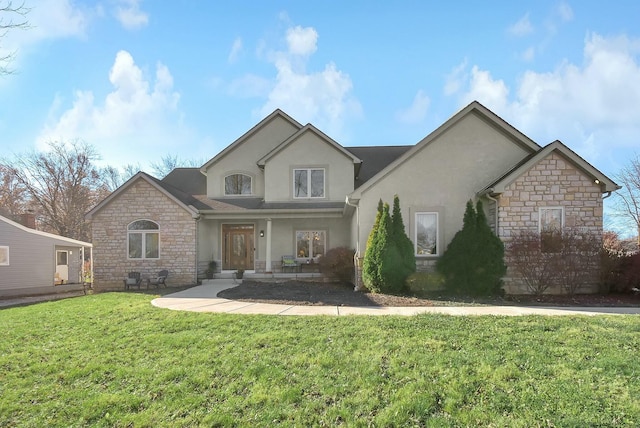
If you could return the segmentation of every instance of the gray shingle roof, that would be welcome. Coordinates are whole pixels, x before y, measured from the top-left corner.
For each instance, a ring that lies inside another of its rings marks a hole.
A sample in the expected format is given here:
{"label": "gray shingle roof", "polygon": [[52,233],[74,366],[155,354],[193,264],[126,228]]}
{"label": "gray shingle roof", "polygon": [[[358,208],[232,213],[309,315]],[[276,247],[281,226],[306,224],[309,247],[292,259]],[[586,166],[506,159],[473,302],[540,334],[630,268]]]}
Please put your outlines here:
{"label": "gray shingle roof", "polygon": [[355,190],[388,165],[407,151],[414,146],[408,145],[403,146],[376,146],[354,147],[344,147],[363,161],[358,175],[355,179],[354,184]]}

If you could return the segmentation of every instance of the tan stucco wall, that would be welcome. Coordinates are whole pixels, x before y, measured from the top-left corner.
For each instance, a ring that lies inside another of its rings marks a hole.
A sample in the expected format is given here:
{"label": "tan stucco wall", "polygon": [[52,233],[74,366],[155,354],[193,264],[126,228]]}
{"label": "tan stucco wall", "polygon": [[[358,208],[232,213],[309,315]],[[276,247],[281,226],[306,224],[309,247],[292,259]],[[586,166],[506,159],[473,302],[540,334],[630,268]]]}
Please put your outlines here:
{"label": "tan stucco wall", "polygon": [[[462,228],[464,211],[467,201],[475,198],[477,192],[510,169],[529,153],[518,145],[508,136],[475,114],[470,114],[463,118],[459,122],[416,152],[405,162],[362,193],[360,204],[360,221],[361,225],[360,244],[363,255],[367,239],[375,218],[379,198],[392,205],[394,194],[399,195],[403,219],[408,236],[415,241],[414,216],[416,211],[434,211],[439,213],[440,234],[439,239],[439,254],[441,255],[457,231]],[[418,268],[432,264],[435,257],[426,257],[417,259]]]}
{"label": "tan stucco wall", "polygon": [[[582,231],[598,234],[602,234],[603,206],[600,187],[592,179],[581,172],[571,163],[558,153],[553,152],[509,185],[499,199],[499,235],[508,247],[511,238],[521,230],[529,230],[538,233],[539,221],[539,208],[544,207],[564,207],[564,228],[578,228]],[[523,293],[527,291],[524,284],[517,280],[517,276],[513,269],[509,269],[505,283],[505,290],[510,293]],[[597,283],[597,272],[593,272],[594,283],[585,285],[581,291],[593,291]],[[548,292],[557,292],[561,291],[552,289]]]}
{"label": "tan stucco wall", "polygon": [[[168,285],[183,285],[195,283],[196,243],[196,222],[189,213],[143,179],[139,179],[110,202],[94,215],[92,221],[92,235],[94,247],[94,287],[99,290],[108,289],[123,289],[123,277],[130,271],[139,271],[144,276],[153,276],[163,269],[169,270]],[[160,258],[137,260],[127,258],[127,227],[130,222],[141,219],[147,219],[158,223],[160,228]]]}
{"label": "tan stucco wall", "polygon": [[265,196],[265,201],[300,201],[305,199],[293,198],[293,170],[299,168],[325,168],[325,199],[313,198],[308,200],[319,201],[344,201],[346,195],[353,191],[354,171],[353,161],[344,154],[312,132],[306,132],[267,161],[265,168],[265,177],[266,181]]}
{"label": "tan stucco wall", "polygon": [[256,165],[257,161],[290,136],[299,130],[289,122],[279,117],[276,117],[227,153],[207,170],[207,195],[211,198],[216,198],[224,196],[224,176],[235,173],[242,173],[250,175],[253,181],[253,196],[264,196],[265,188],[263,171]]}

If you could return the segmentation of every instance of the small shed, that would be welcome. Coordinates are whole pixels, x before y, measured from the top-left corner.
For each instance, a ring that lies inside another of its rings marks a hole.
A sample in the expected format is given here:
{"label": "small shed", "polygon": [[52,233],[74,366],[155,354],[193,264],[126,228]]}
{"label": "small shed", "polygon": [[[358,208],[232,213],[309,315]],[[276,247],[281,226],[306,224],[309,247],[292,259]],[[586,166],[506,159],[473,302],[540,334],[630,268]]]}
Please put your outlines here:
{"label": "small shed", "polygon": [[92,244],[33,229],[4,217],[0,215],[0,297],[37,295],[57,293],[84,289],[85,284],[91,282],[92,274]]}

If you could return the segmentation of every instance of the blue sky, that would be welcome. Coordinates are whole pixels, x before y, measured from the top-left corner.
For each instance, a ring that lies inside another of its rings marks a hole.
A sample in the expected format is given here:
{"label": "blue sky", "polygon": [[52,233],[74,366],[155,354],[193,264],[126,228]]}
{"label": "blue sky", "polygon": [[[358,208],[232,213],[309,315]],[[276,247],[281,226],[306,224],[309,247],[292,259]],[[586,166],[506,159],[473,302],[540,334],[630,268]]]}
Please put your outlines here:
{"label": "blue sky", "polygon": [[198,0],[151,1],[135,0],[27,0],[31,30],[10,32],[0,40],[0,53],[16,51],[12,75],[0,77],[0,145],[3,155],[46,147],[46,141],[80,139],[94,145],[108,166],[140,163],[143,168],[167,155],[206,161],[276,108],[281,108],[302,123],[310,122],[345,146],[414,144],[475,98],[543,146],[558,139],[612,177],[640,148],[640,1],[505,1],[483,2],[243,1],[225,2]]}

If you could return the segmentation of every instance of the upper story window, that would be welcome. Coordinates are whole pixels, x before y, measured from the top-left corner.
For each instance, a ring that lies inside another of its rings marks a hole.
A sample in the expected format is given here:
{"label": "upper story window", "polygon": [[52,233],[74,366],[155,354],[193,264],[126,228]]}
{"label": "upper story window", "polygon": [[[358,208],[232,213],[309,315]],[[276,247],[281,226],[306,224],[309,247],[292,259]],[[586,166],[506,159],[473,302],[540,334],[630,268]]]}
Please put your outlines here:
{"label": "upper story window", "polygon": [[415,254],[418,256],[433,256],[438,255],[438,212],[417,212],[415,215]]}
{"label": "upper story window", "polygon": [[157,223],[149,220],[138,220],[128,224],[128,258],[133,259],[159,259],[159,227]]}
{"label": "upper story window", "polygon": [[252,195],[252,177],[248,175],[244,174],[232,174],[225,177],[225,195]]}
{"label": "upper story window", "polygon": [[306,168],[304,169],[294,169],[293,184],[294,182],[293,194],[294,198],[325,198],[325,170],[320,168]]}

